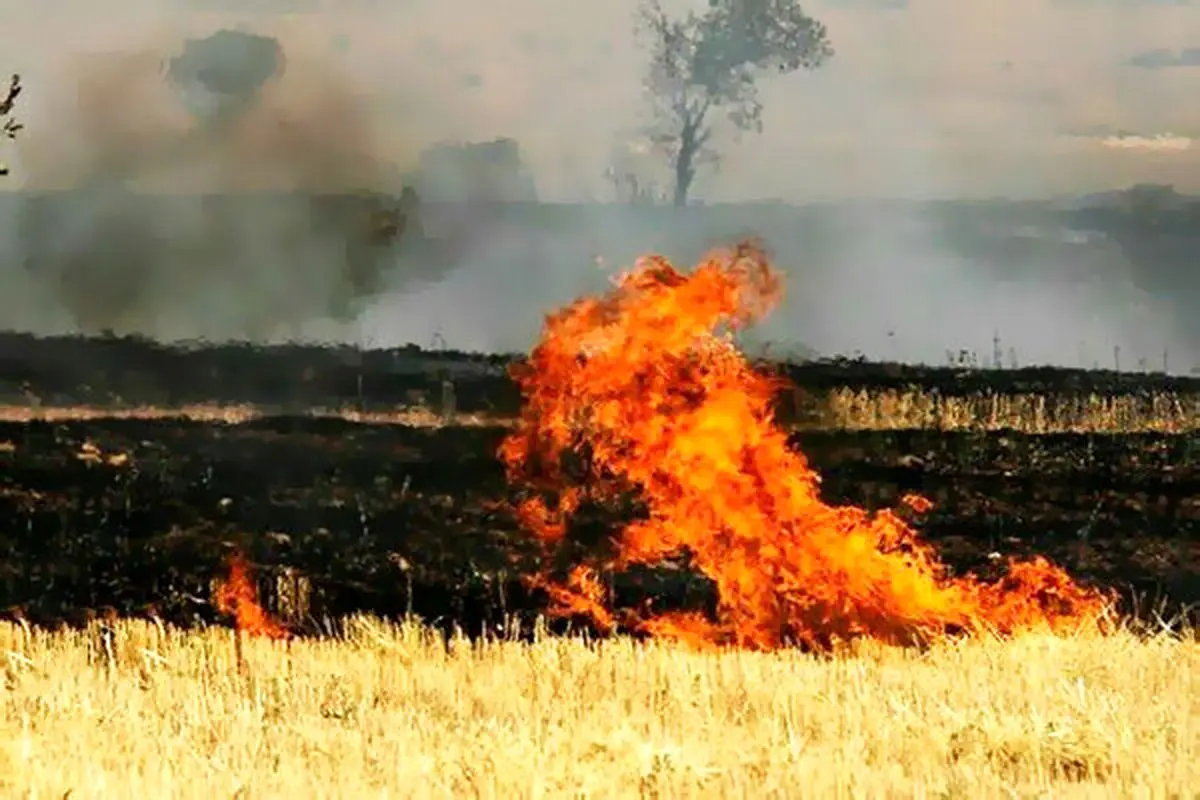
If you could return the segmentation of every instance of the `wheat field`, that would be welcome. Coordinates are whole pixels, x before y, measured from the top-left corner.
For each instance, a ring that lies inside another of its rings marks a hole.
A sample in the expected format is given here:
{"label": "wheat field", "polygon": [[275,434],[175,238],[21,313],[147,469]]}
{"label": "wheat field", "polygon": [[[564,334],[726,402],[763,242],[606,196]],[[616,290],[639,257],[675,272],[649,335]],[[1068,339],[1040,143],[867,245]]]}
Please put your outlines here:
{"label": "wheat field", "polygon": [[[1089,394],[1076,396],[1029,393],[947,396],[915,388],[904,390],[871,390],[841,388],[811,394],[797,389],[792,401],[798,420],[793,427],[805,430],[873,430],[1014,431],[1033,434],[1064,433],[1126,434],[1131,433],[1186,433],[1200,430],[1200,395],[1161,393],[1146,396]],[[248,404],[234,405],[198,404],[169,407],[151,406],[122,407],[0,404],[0,422],[179,419],[236,426],[280,411]],[[357,423],[435,428],[446,426],[514,426],[516,416],[496,413],[444,411],[425,402],[411,405],[368,411],[348,407],[308,409],[308,415],[319,418],[338,418]]]}
{"label": "wheat field", "polygon": [[534,642],[452,640],[450,646],[421,626],[354,618],[342,638],[284,643],[247,638],[240,671],[230,630],[183,632],[135,620],[119,622],[110,640],[100,630],[47,632],[0,623],[4,673],[0,743],[0,796],[16,798],[625,797],[964,797],[1192,797],[1200,786],[1200,645],[1194,635],[1024,636],[1008,641],[976,640],[942,644],[921,652],[858,644],[835,656],[735,651],[697,652],[669,644],[540,637]]}
{"label": "wheat field", "polygon": [[797,405],[810,420],[803,427],[820,429],[873,430],[916,429],[954,431],[991,431],[1008,430],[1033,434],[1062,433],[1127,434],[1134,433],[1186,433],[1200,429],[1200,397],[1163,392],[1146,396],[1092,394],[1075,396],[1060,396],[1031,393],[953,396],[944,396],[921,390],[883,390],[871,391],[842,388],[811,398],[801,397]]}

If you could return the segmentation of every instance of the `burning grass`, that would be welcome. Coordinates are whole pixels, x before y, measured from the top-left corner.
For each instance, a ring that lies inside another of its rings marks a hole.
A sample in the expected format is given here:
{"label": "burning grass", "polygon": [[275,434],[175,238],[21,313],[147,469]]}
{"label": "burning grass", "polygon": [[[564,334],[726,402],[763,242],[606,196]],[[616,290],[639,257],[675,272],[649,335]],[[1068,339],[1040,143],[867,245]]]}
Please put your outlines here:
{"label": "burning grass", "polygon": [[832,655],[734,650],[703,652],[662,642],[544,638],[532,643],[443,641],[425,628],[353,619],[343,639],[278,641],[246,637],[247,670],[239,672],[230,630],[183,631],[137,621],[117,621],[108,650],[100,646],[100,622],[89,632],[51,633],[0,622],[3,688],[0,693],[0,794],[16,797],[303,797],[307,796],[486,797],[579,796],[601,797],[1074,796],[1188,796],[1200,782],[1200,646],[1194,637],[1142,636],[1124,630],[1111,636],[1030,634],[1003,641],[989,637],[937,644],[922,652],[865,642]]}
{"label": "burning grass", "polygon": [[[1111,598],[1075,583],[1063,570],[1041,558],[1011,562],[1004,580],[984,583],[969,575],[951,577],[936,553],[898,514],[825,504],[819,493],[820,478],[802,454],[792,450],[772,411],[780,382],[753,367],[724,334],[766,316],[781,296],[780,278],[758,246],[747,244],[712,254],[686,275],[661,258],[646,258],[605,296],[583,298],[548,317],[541,338],[527,362],[513,369],[525,401],[518,426],[500,448],[511,482],[527,491],[517,511],[525,527],[546,549],[545,568],[533,581],[551,594],[554,614],[585,617],[603,631],[623,627],[708,645],[730,643],[762,650],[797,644],[823,648],[840,639],[866,637],[900,643],[965,631],[1093,627],[1105,614]],[[718,600],[715,616],[612,608],[598,574],[682,557],[715,584]],[[576,519],[589,507],[640,504],[642,516],[597,544],[578,541]],[[929,506],[922,498],[910,498],[908,505],[920,511]]]}
{"label": "burning grass", "polygon": [[[149,623],[106,619],[81,632],[48,633],[19,624],[0,624],[5,706],[0,737],[0,790],[11,795],[229,796],[539,796],[846,796],[1181,795],[1200,783],[1200,650],[1194,636],[1140,635],[1112,624],[1108,595],[1086,587],[1046,560],[1013,561],[999,582],[952,575],[900,514],[832,506],[821,500],[818,476],[771,413],[779,385],[736,351],[721,329],[750,323],[770,310],[781,288],[760,250],[744,247],[709,258],[687,276],[660,259],[649,259],[604,297],[584,299],[548,317],[542,341],[516,376],[526,404],[500,452],[513,483],[526,492],[520,519],[546,549],[545,568],[529,578],[550,593],[558,613],[586,616],[601,631],[639,630],[652,640],[547,638],[445,642],[425,628],[354,617],[341,638],[296,639],[260,609],[248,563],[235,553],[213,599],[236,627],[184,632]],[[662,614],[651,607],[614,609],[599,574],[679,557],[712,580],[719,596],[715,613]],[[606,503],[642,511],[636,521],[593,542],[576,537],[575,512]],[[924,511],[928,501],[909,495],[904,514]]]}

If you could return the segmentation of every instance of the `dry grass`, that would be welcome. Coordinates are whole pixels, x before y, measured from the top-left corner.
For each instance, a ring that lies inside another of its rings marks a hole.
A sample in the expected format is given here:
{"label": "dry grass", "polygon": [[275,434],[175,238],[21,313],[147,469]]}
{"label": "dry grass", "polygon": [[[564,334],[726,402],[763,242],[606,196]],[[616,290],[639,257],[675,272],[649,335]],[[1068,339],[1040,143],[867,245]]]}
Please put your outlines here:
{"label": "dry grass", "polygon": [[[153,406],[118,407],[84,406],[42,406],[0,405],[0,422],[22,422],[42,421],[53,422],[110,419],[160,420],[175,419],[233,425],[245,423],[280,413],[276,410],[251,404],[226,405],[192,404],[175,407]],[[366,424],[387,424],[420,427],[506,425],[512,421],[478,413],[457,413],[448,419],[431,409],[419,406],[403,406],[387,411],[362,411],[351,408],[330,409],[314,408],[306,413],[315,418],[335,418]]]}
{"label": "dry grass", "polygon": [[[1124,396],[1109,397],[1095,394],[1079,397],[1031,394],[945,397],[918,390],[874,391],[839,389],[822,394],[799,396],[800,415],[805,421],[796,427],[814,430],[889,430],[912,429],[960,431],[1012,430],[1037,434],[1061,432],[1122,433],[1145,432],[1182,433],[1200,430],[1200,395],[1157,394],[1147,399]],[[262,418],[280,411],[253,405],[200,405],[173,407],[145,406],[131,407],[0,405],[0,422],[58,421],[100,419],[182,419],[235,425]],[[417,427],[466,426],[512,426],[516,420],[510,415],[459,412],[448,417],[423,405],[409,405],[383,411],[364,412],[353,408],[311,409],[307,414],[317,418],[339,418],[360,423]]]}
{"label": "dry grass", "polygon": [[1075,432],[1110,433],[1156,432],[1181,433],[1200,429],[1200,396],[1161,393],[1145,399],[1128,396],[1106,396],[1094,394],[1078,397],[1031,394],[955,397],[942,397],[923,391],[865,391],[841,388],[813,403],[814,428],[876,430],[913,429],[954,430],[1012,430],[1029,433]]}
{"label": "dry grass", "polygon": [[6,797],[566,797],[1148,797],[1189,797],[1200,787],[1200,647],[1193,637],[1056,638],[1033,634],[1010,642],[982,641],[943,645],[924,653],[863,645],[833,659],[798,654],[698,653],[660,644],[544,639],[532,646],[500,641],[473,647],[459,640],[451,652],[416,626],[394,627],[359,618],[346,639],[279,644],[257,639],[247,643],[248,675],[237,675],[229,631],[163,632],[143,622],[120,623],[111,664],[88,633],[40,633],[0,624],[3,724],[0,730],[0,794]]}

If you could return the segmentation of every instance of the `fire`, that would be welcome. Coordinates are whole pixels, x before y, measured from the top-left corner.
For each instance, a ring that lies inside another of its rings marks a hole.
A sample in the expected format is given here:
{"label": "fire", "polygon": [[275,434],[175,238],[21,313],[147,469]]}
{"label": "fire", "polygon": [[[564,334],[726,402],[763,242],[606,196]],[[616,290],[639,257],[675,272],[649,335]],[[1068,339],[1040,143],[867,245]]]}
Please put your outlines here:
{"label": "fire", "polygon": [[[1004,579],[990,584],[971,576],[952,577],[933,551],[897,513],[828,505],[819,498],[819,478],[773,418],[773,401],[781,382],[754,369],[732,343],[731,331],[764,317],[782,296],[782,282],[757,244],[743,244],[732,250],[712,252],[686,276],[661,257],[644,258],[604,296],[583,298],[547,317],[541,339],[526,362],[513,370],[525,400],[517,428],[499,451],[514,484],[528,491],[517,509],[520,521],[544,546],[546,566],[532,583],[548,589],[554,613],[587,616],[607,631],[619,620],[638,631],[701,643],[767,649],[793,644],[826,647],[834,641],[868,636],[898,644],[961,632],[1011,632],[1036,625],[1058,629],[1099,623],[1109,605],[1110,596],[1077,585],[1063,570],[1042,559],[1011,563]],[[718,598],[716,620],[697,613],[656,614],[645,608],[619,616],[611,609],[599,574],[683,558],[714,583]],[[577,514],[598,506],[643,511],[602,545],[581,545],[569,529]],[[553,579],[551,563],[575,562],[566,579]],[[916,512],[929,507],[925,499],[910,495],[904,503]]]}
{"label": "fire", "polygon": [[252,579],[249,564],[243,556],[235,553],[228,560],[228,576],[219,586],[215,594],[215,600],[218,611],[223,614],[233,616],[237,630],[253,635],[276,639],[286,639],[290,634],[281,624],[271,618],[269,614],[258,604],[256,589]]}

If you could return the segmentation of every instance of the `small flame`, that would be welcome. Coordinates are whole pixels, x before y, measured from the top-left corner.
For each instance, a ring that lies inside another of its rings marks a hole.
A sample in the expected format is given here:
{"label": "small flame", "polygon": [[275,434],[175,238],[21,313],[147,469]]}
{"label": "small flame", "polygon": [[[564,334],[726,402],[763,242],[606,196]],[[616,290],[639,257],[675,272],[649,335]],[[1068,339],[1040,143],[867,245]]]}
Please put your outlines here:
{"label": "small flame", "polygon": [[256,589],[252,579],[250,566],[244,556],[236,553],[228,559],[228,576],[218,587],[214,597],[219,612],[234,617],[235,625],[238,630],[253,635],[276,639],[288,639],[289,633],[281,624],[274,620],[270,616],[258,603]]}
{"label": "small flame", "polygon": [[[543,543],[548,566],[566,543],[569,519],[586,504],[628,508],[631,496],[639,499],[647,513],[618,532],[605,553],[592,546],[562,582],[544,568],[531,582],[549,591],[553,613],[589,616],[605,631],[615,623],[598,575],[684,556],[715,584],[718,596],[717,620],[698,614],[651,615],[647,608],[620,617],[640,632],[703,643],[769,649],[797,643],[820,647],[862,636],[898,643],[961,632],[1011,632],[1031,626],[1068,627],[1099,624],[1112,601],[1108,595],[1077,585],[1065,572],[1043,559],[1011,563],[1004,580],[988,584],[971,576],[951,577],[934,552],[896,512],[829,506],[819,496],[819,477],[773,419],[772,408],[779,380],[754,370],[722,330],[744,326],[764,316],[781,296],[781,280],[758,245],[746,244],[712,253],[687,276],[660,257],[645,258],[605,296],[584,298],[547,317],[542,336],[526,363],[513,369],[525,400],[519,424],[499,449],[511,482],[530,491],[516,509],[521,525]],[[913,494],[903,503],[918,514],[929,509],[929,502]]]}
{"label": "small flame", "polygon": [[542,576],[532,576],[528,582],[532,588],[542,588],[549,597],[553,616],[565,617],[580,616],[590,619],[598,630],[604,633],[612,632],[616,626],[616,619],[604,604],[605,593],[599,577],[595,570],[588,566],[577,566],[571,570],[564,586],[546,579]]}

